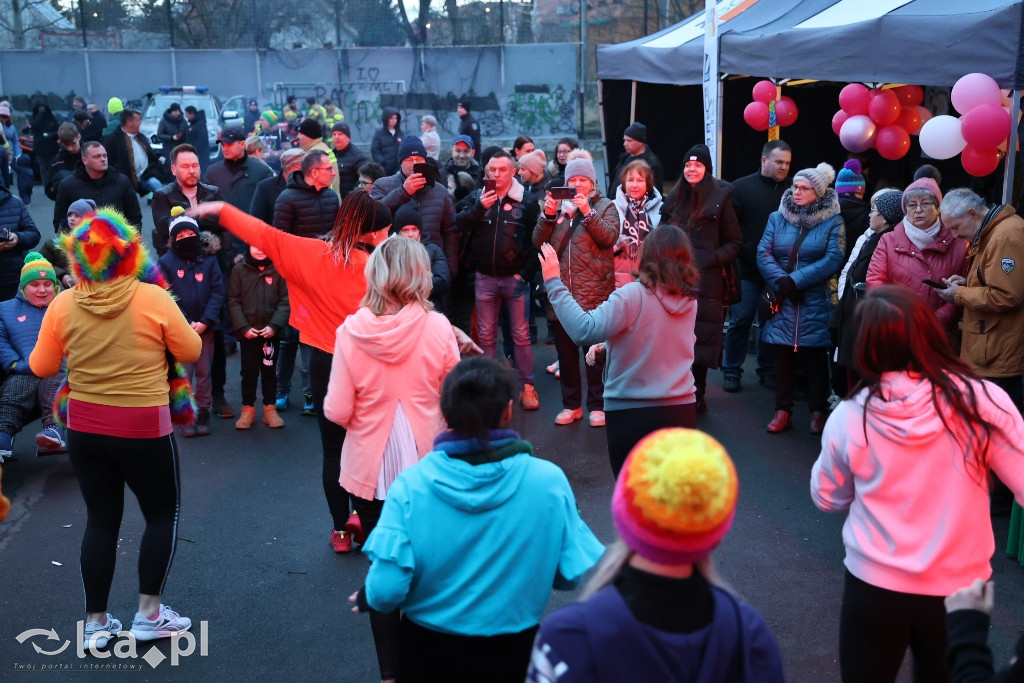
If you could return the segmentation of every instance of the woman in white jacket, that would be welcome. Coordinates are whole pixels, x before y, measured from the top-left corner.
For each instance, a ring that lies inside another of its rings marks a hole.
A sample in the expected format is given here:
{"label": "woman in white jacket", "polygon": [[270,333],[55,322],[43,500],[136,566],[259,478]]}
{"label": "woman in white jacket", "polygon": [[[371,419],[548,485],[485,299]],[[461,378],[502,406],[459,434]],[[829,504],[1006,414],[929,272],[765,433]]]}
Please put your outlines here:
{"label": "woman in white jacket", "polygon": [[1024,443],[1024,421],[1006,393],[996,385],[977,379],[949,347],[941,322],[917,294],[899,286],[884,286],[869,293],[858,307],[855,363],[865,388],[839,405],[826,422],[820,455],[813,468],[810,485],[813,502],[825,512],[849,511],[843,530],[846,572],[840,620],[840,666],[843,683],[894,681],[908,646],[913,656],[915,681],[948,681],[944,658],[947,647],[943,598],[977,579],[989,579],[994,542],[989,513],[988,472],[992,469],[1024,501],[1024,454],[1016,444]]}

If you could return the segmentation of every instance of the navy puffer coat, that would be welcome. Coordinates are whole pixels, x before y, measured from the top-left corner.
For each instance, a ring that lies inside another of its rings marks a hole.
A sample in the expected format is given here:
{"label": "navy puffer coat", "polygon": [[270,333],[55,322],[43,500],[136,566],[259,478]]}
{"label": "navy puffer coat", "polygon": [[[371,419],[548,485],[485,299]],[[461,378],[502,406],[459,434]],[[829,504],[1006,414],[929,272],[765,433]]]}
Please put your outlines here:
{"label": "navy puffer coat", "polygon": [[808,206],[798,207],[793,200],[792,189],[786,189],[779,210],[771,214],[764,234],[758,246],[757,259],[759,269],[766,282],[778,290],[777,280],[787,275],[786,268],[794,246],[802,230],[810,230],[800,246],[794,269],[788,275],[792,278],[800,295],[797,302],[783,300],[779,311],[767,321],[762,339],[766,343],[798,347],[829,347],[831,343],[828,325],[833,307],[828,283],[843,266],[845,228],[835,192],[831,187],[823,196]]}

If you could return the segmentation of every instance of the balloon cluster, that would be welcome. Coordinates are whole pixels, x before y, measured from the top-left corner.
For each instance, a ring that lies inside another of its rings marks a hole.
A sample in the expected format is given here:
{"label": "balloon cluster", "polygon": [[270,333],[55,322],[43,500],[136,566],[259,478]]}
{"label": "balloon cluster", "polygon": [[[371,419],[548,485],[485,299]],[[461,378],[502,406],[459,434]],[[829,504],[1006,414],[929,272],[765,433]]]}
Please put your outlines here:
{"label": "balloon cluster", "polygon": [[776,99],[777,91],[776,86],[769,80],[762,80],[755,84],[752,91],[753,101],[746,106],[743,113],[744,121],[757,131],[764,131],[773,125],[782,126],[790,126],[796,121],[798,114],[797,106],[793,100],[786,95]]}
{"label": "balloon cluster", "polygon": [[960,153],[962,166],[969,175],[978,177],[987,176],[997,169],[1000,158],[1000,150],[1004,148],[1011,131],[1011,118],[1008,108],[1009,104],[996,82],[990,77],[981,73],[971,73],[960,78],[952,89],[951,98],[953,106],[963,116],[959,118],[948,115],[936,116],[925,124],[920,133],[921,148],[928,156],[938,159],[948,159]]}
{"label": "balloon cluster", "polygon": [[916,85],[905,85],[890,89],[870,90],[859,82],[844,86],[839,95],[840,110],[832,118],[832,127],[845,148],[852,152],[859,153],[875,147],[883,158],[894,160],[903,157],[910,149],[910,136],[919,134],[923,124],[931,118],[931,114],[923,105],[924,89]]}

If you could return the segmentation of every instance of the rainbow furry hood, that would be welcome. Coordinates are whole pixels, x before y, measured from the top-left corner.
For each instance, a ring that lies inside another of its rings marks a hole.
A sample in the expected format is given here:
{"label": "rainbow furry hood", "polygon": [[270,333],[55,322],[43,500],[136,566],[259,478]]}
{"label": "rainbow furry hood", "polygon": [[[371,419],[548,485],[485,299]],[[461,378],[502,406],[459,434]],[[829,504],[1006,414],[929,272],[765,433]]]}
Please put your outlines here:
{"label": "rainbow furry hood", "polygon": [[120,212],[110,208],[102,208],[95,213],[87,216],[78,227],[61,237],[60,244],[68,255],[69,268],[77,280],[102,283],[126,276],[130,276],[144,282],[167,288],[165,279],[143,244],[139,233]]}

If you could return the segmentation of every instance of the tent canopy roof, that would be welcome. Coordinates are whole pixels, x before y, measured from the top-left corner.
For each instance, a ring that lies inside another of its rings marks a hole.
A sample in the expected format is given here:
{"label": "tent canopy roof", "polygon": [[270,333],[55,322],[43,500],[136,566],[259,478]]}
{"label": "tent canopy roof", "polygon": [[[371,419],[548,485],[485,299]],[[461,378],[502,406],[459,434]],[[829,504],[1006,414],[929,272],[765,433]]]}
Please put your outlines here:
{"label": "tent canopy roof", "polygon": [[[993,77],[1003,88],[1024,88],[1022,45],[1022,0],[909,0],[730,0],[720,3],[720,72],[779,78],[950,85],[967,72],[983,72]],[[598,46],[598,78],[682,85],[698,84],[702,82],[704,15],[703,11],[676,25],[647,37],[616,45]]]}

